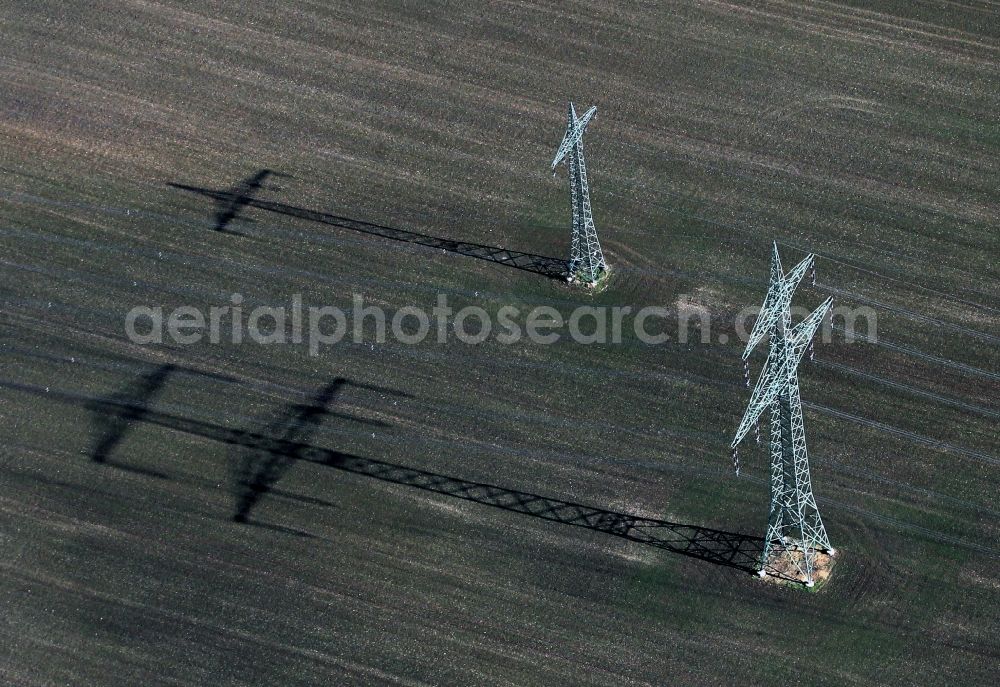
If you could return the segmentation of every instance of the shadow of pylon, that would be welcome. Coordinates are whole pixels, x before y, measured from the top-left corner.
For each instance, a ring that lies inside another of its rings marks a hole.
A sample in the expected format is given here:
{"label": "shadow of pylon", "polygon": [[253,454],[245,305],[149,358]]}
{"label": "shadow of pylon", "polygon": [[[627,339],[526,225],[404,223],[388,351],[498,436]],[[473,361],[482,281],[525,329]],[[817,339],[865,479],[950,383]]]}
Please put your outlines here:
{"label": "shadow of pylon", "polygon": [[241,209],[251,204],[254,199],[254,195],[264,184],[269,176],[290,178],[290,176],[267,169],[262,169],[241,182],[225,193],[225,197],[216,198],[215,201],[219,208],[215,216],[214,230],[223,233],[239,234],[239,232],[230,230],[229,225],[236,219],[249,222],[253,220],[241,218],[239,214]]}
{"label": "shadow of pylon", "polygon": [[[320,499],[298,496],[274,487],[297,460],[296,456],[260,448],[237,444],[238,451],[231,465],[235,501],[234,522],[246,523],[253,508],[263,497],[270,493],[286,498],[324,506],[334,505]],[[344,386],[360,386],[344,378],[336,378],[317,392],[307,403],[286,405],[274,420],[260,428],[259,434],[276,438],[282,442],[308,443],[326,416],[330,414],[330,408]],[[363,418],[354,418],[355,422],[375,426],[382,424]]]}
{"label": "shadow of pylon", "polygon": [[[92,461],[100,463],[107,462],[114,450],[136,423],[141,421],[152,403],[160,393],[168,378],[172,375],[176,368],[173,364],[164,364],[141,376],[121,390],[107,397],[94,399],[86,404],[88,410],[95,411],[93,425],[96,432],[96,440],[91,455]],[[121,408],[123,412],[113,413],[101,412],[105,407],[113,406]]]}
{"label": "shadow of pylon", "polygon": [[[224,209],[224,213],[217,216],[216,230],[222,230],[242,208],[250,207],[282,215],[392,240],[423,246],[490,262],[556,279],[565,279],[568,275],[568,265],[566,260],[481,244],[458,241],[303,208],[253,197],[253,193],[261,184],[245,190],[218,190],[170,182],[170,187],[202,195],[211,198]],[[265,172],[275,174],[268,170],[262,170],[257,176]]]}
{"label": "shadow of pylon", "polygon": [[386,481],[563,524],[589,529],[668,551],[751,573],[756,572],[763,542],[762,538],[698,526],[642,517],[472,481],[383,461],[342,454],[334,454],[323,459],[322,463],[330,467]]}
{"label": "shadow of pylon", "polygon": [[[97,398],[86,395],[48,390],[42,387],[11,382],[0,382],[0,387],[39,395],[49,399],[84,405],[94,411],[128,416],[140,421],[220,442],[263,452],[291,461],[300,461],[488,506],[562,524],[584,528],[719,565],[751,573],[757,572],[763,538],[694,525],[642,517],[464,479],[381,460],[367,458],[301,442],[228,427],[142,407],[143,413],[133,413],[138,407],[125,401]],[[324,414],[380,425],[385,424],[338,413],[327,409]]]}

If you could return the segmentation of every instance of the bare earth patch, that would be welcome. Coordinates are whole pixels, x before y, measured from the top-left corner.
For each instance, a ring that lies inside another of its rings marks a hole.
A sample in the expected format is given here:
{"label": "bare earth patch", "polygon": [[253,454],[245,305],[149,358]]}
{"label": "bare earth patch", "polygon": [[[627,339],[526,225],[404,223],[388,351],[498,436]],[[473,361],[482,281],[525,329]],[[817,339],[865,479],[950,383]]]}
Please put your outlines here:
{"label": "bare earth patch", "polygon": [[[802,561],[803,553],[799,549],[791,552],[784,552],[780,555],[771,557],[768,564],[768,574],[762,578],[768,582],[782,584],[797,584],[803,581],[798,570],[798,564]],[[818,589],[824,586],[829,579],[836,562],[835,556],[820,552],[816,554],[813,573],[814,589]]]}

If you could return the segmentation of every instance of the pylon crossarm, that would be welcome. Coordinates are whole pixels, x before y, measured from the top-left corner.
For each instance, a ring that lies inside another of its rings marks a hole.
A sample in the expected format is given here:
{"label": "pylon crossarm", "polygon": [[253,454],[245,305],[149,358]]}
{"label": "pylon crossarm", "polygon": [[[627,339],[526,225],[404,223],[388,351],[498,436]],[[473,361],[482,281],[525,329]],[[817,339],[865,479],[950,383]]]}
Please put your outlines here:
{"label": "pylon crossarm", "polygon": [[731,448],[735,448],[756,423],[763,412],[768,409],[781,391],[788,384],[784,346],[774,346],[771,351],[756,384],[744,416],[732,442]]}
{"label": "pylon crossarm", "polygon": [[793,328],[789,336],[790,357],[796,367],[806,352],[809,344],[832,306],[833,297],[830,297],[805,319]]}
{"label": "pylon crossarm", "polygon": [[783,272],[775,243],[772,257],[770,285],[743,354],[743,360],[747,359],[752,351],[757,345],[772,329],[777,321],[785,316],[788,311],[788,305],[797,286],[814,263],[814,255],[810,254],[785,275]]}
{"label": "pylon crossarm", "polygon": [[813,254],[809,254],[785,275],[784,280],[784,286],[788,293],[789,302],[794,292],[794,291],[807,273],[814,263],[815,257]]}
{"label": "pylon crossarm", "polygon": [[577,142],[578,143],[583,136],[590,120],[596,113],[596,106],[592,106],[581,118],[577,118],[573,104],[571,102],[568,126],[562,142],[559,147],[552,163],[553,171]]}
{"label": "pylon crossarm", "polygon": [[771,284],[753,327],[742,357],[746,360],[762,339],[772,330],[777,319],[781,317],[783,312],[784,290],[781,281]]}
{"label": "pylon crossarm", "polygon": [[772,329],[777,317],[781,316],[783,296],[783,272],[776,242],[773,245],[770,273],[769,287],[744,351],[743,360],[747,359],[754,348]]}

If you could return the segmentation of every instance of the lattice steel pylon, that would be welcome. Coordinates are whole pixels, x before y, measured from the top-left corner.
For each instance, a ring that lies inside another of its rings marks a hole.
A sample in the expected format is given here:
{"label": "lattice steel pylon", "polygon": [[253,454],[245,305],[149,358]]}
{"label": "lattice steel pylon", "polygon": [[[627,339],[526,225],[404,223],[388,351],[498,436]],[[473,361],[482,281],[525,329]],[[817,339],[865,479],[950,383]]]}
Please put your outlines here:
{"label": "lattice steel pylon", "polygon": [[731,444],[735,459],[738,444],[757,423],[765,409],[770,409],[770,507],[767,530],[759,571],[762,577],[771,572],[785,574],[782,568],[797,571],[807,586],[813,586],[816,555],[820,550],[833,554],[812,490],[797,371],[798,365],[832,304],[830,297],[800,323],[792,327],[790,309],[793,292],[814,261],[812,253],[787,274],[783,272],[776,243],[773,250],[769,289],[743,355],[744,362],[765,335],[769,340],[769,353],[765,365],[755,386],[745,414]]}
{"label": "lattice steel pylon", "polygon": [[592,107],[581,117],[577,117],[574,104],[570,101],[566,132],[552,163],[553,172],[561,161],[568,157],[572,211],[571,248],[567,272],[567,278],[571,281],[578,280],[591,285],[596,283],[608,269],[606,264],[593,220],[583,146],[583,136],[589,122],[596,113],[596,107]]}

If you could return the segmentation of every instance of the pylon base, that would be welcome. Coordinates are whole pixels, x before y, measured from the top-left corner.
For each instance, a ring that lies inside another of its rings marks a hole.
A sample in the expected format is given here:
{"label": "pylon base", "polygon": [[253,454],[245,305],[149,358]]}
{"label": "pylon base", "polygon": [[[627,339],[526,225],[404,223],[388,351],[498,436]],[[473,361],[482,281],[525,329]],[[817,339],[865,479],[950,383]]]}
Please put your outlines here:
{"label": "pylon base", "polygon": [[607,286],[611,270],[608,266],[598,274],[597,278],[592,281],[582,277],[577,273],[571,274],[566,277],[567,282],[573,284],[578,284],[586,287],[590,289],[599,290]]}
{"label": "pylon base", "polygon": [[774,553],[764,567],[756,574],[770,583],[787,583],[799,587],[814,588],[824,586],[828,581],[836,559],[824,551],[814,550],[812,580],[806,580],[800,567],[803,561],[804,552],[798,542],[789,542],[787,547]]}

